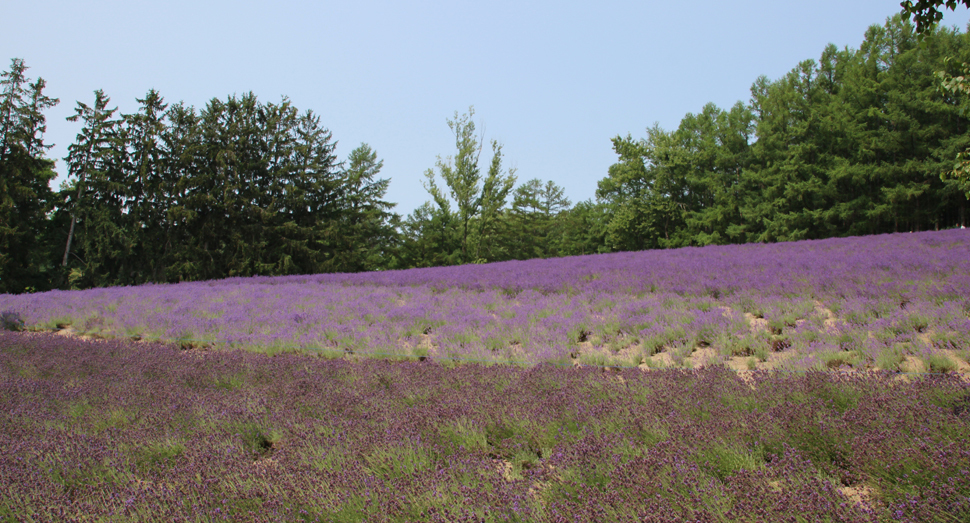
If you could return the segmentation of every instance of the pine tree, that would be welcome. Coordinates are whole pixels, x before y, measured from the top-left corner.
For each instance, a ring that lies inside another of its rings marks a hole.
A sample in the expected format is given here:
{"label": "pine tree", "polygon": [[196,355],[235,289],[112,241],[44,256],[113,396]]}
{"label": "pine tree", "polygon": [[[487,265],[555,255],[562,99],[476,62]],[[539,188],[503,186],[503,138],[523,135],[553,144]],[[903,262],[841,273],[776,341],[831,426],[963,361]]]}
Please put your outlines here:
{"label": "pine tree", "polygon": [[[126,158],[125,140],[121,126],[122,120],[114,118],[117,108],[107,109],[111,99],[101,90],[96,90],[92,107],[78,101],[74,115],[67,119],[72,122],[82,121],[83,126],[74,143],[68,149],[69,186],[66,190],[66,202],[63,209],[70,213],[71,219],[61,265],[66,270],[72,257],[77,263],[68,278],[73,285],[92,286],[116,284],[119,265],[130,253],[131,241],[123,227],[123,213],[128,191],[126,184],[124,165]],[[77,251],[72,253],[72,244],[77,238]]]}
{"label": "pine tree", "polygon": [[0,164],[0,293],[47,289],[52,270],[46,238],[48,231],[47,214],[52,207],[54,198],[48,183],[56,176],[53,170],[54,162],[44,156],[50,146],[44,144],[43,136],[46,129],[45,110],[57,104],[58,100],[44,95],[46,83],[41,77],[32,83],[25,75],[27,68],[22,59],[12,59],[10,70],[0,73]]}
{"label": "pine tree", "polygon": [[383,160],[378,160],[376,152],[367,143],[363,143],[350,153],[340,176],[340,205],[338,218],[333,220],[331,237],[336,251],[330,265],[331,270],[343,272],[356,272],[373,270],[387,267],[396,244],[397,237],[393,225],[397,220],[397,216],[389,212],[395,204],[383,200],[391,180],[376,178],[383,165]]}

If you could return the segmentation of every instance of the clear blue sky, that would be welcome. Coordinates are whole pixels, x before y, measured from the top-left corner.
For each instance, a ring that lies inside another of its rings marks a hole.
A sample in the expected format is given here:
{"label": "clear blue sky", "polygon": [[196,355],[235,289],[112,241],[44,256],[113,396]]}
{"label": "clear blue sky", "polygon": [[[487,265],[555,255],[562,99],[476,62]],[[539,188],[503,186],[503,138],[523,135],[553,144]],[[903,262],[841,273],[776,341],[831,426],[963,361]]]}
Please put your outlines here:
{"label": "clear blue sky", "polygon": [[[593,197],[597,183],[615,160],[609,139],[619,134],[640,137],[655,123],[672,130],[687,112],[697,112],[709,101],[725,108],[750,97],[749,86],[760,74],[776,79],[805,59],[817,59],[827,43],[858,48],[867,27],[899,11],[899,0],[727,1],[660,2],[652,1],[368,1],[314,2],[86,0],[9,0],[0,5],[0,68],[8,70],[10,58],[24,58],[31,78],[45,77],[49,95],[60,98],[61,104],[48,112],[47,142],[57,144],[50,154],[63,174],[63,157],[81,125],[65,121],[79,100],[91,104],[94,89],[103,89],[124,114],[137,110],[136,98],[155,87],[169,103],[181,100],[200,109],[209,99],[252,91],[263,101],[276,102],[285,94],[300,110],[313,109],[333,134],[341,160],[362,141],[370,144],[384,161],[382,176],[391,178],[388,200],[399,203],[396,211],[404,215],[429,198],[421,185],[422,173],[455,147],[445,119],[474,105],[479,129],[505,145],[506,164],[517,168],[520,182],[534,177],[559,183],[574,202]],[[965,29],[970,13],[963,7],[945,14],[944,23]]]}

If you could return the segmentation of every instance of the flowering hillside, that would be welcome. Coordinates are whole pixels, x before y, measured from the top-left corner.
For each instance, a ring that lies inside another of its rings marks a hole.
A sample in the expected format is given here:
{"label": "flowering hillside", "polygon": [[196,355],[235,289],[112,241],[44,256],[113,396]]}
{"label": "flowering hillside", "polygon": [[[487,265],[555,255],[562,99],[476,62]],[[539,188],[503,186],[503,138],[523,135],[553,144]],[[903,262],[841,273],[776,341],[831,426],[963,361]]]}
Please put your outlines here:
{"label": "flowering hillside", "polygon": [[156,338],[194,344],[230,345],[271,352],[306,348],[331,356],[429,357],[440,360],[641,366],[693,366],[722,362],[737,367],[829,368],[840,367],[947,371],[967,368],[970,343],[970,234],[959,230],[784,243],[702,247],[372,273],[242,278],[171,285],[152,285],[0,296],[0,310],[17,312],[31,329],[52,329],[69,324],[74,332],[113,337]]}

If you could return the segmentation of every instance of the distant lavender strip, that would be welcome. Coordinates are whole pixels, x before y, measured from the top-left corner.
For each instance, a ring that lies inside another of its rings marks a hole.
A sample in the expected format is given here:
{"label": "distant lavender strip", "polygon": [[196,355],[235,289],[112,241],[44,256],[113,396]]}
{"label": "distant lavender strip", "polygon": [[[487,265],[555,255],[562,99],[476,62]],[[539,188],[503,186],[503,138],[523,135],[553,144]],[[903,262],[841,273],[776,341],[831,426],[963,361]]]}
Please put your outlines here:
{"label": "distant lavender strip", "polygon": [[[299,347],[365,354],[415,354],[430,350],[438,357],[529,362],[567,362],[583,342],[613,359],[635,365],[657,351],[685,355],[698,346],[716,346],[724,355],[749,354],[761,347],[797,347],[808,367],[820,365],[810,354],[849,350],[871,362],[885,350],[902,347],[911,355],[943,348],[970,350],[970,233],[953,230],[762,245],[718,246],[372,273],[243,278],[178,284],[0,296],[0,309],[18,312],[29,326],[52,328],[57,322],[71,323],[76,330],[123,336],[201,339],[252,347]],[[769,339],[768,333],[751,333],[748,318],[763,318],[781,339]],[[827,307],[839,321],[825,325]],[[918,315],[926,325],[913,323]],[[866,333],[878,331],[875,341]]]}

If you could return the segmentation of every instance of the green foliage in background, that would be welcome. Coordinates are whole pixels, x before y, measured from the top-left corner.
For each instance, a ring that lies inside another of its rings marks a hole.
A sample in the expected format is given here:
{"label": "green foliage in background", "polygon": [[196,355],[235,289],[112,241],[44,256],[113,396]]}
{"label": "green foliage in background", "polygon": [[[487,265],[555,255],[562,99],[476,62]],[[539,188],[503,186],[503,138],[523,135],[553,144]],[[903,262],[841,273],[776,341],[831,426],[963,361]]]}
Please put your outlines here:
{"label": "green foliage in background", "polygon": [[970,36],[960,30],[936,27],[940,7],[955,8],[955,2],[903,2],[906,17],[898,15],[868,29],[858,50],[827,45],[817,60],[804,60],[780,79],[757,78],[749,99],[724,110],[711,103],[684,117],[676,129],[647,128],[645,137],[615,136],[611,142],[618,159],[598,182],[595,197],[573,205],[559,184],[533,177],[516,186],[517,170],[504,167],[503,145],[492,139],[488,166],[481,165],[485,136],[477,134],[473,108],[446,121],[455,138],[455,150],[424,173],[429,200],[402,219],[385,198],[391,179],[379,177],[384,163],[366,142],[339,161],[331,133],[312,111],[301,112],[285,97],[278,103],[262,103],[252,93],[209,101],[202,109],[166,103],[158,91],[148,91],[134,114],[119,114],[99,89],[90,105],[79,102],[71,119],[82,126],[64,164],[69,180],[53,193],[54,161],[46,158],[44,111],[58,102],[44,95],[45,81],[27,79],[23,61],[15,58],[0,80],[0,292],[183,281],[241,276],[384,270],[697,245],[782,241],[959,227],[970,219],[970,129],[966,110],[970,101]]}
{"label": "green foliage in background", "polygon": [[920,45],[911,23],[896,15],[881,26],[871,26],[858,51],[828,45],[818,61],[806,60],[777,81],[761,77],[753,84],[750,104],[737,103],[729,112],[708,104],[699,114],[688,114],[674,132],[652,127],[643,139],[615,137],[613,141],[619,160],[599,184],[597,198],[610,209],[606,241],[611,249],[627,250],[694,245],[794,240],[945,228],[963,225],[967,219],[966,173],[949,177],[955,157],[970,146],[964,96],[954,96],[963,79],[950,80],[952,88],[941,90],[937,70],[955,71],[950,56],[969,62],[970,42],[966,34],[948,29],[934,29]]}

